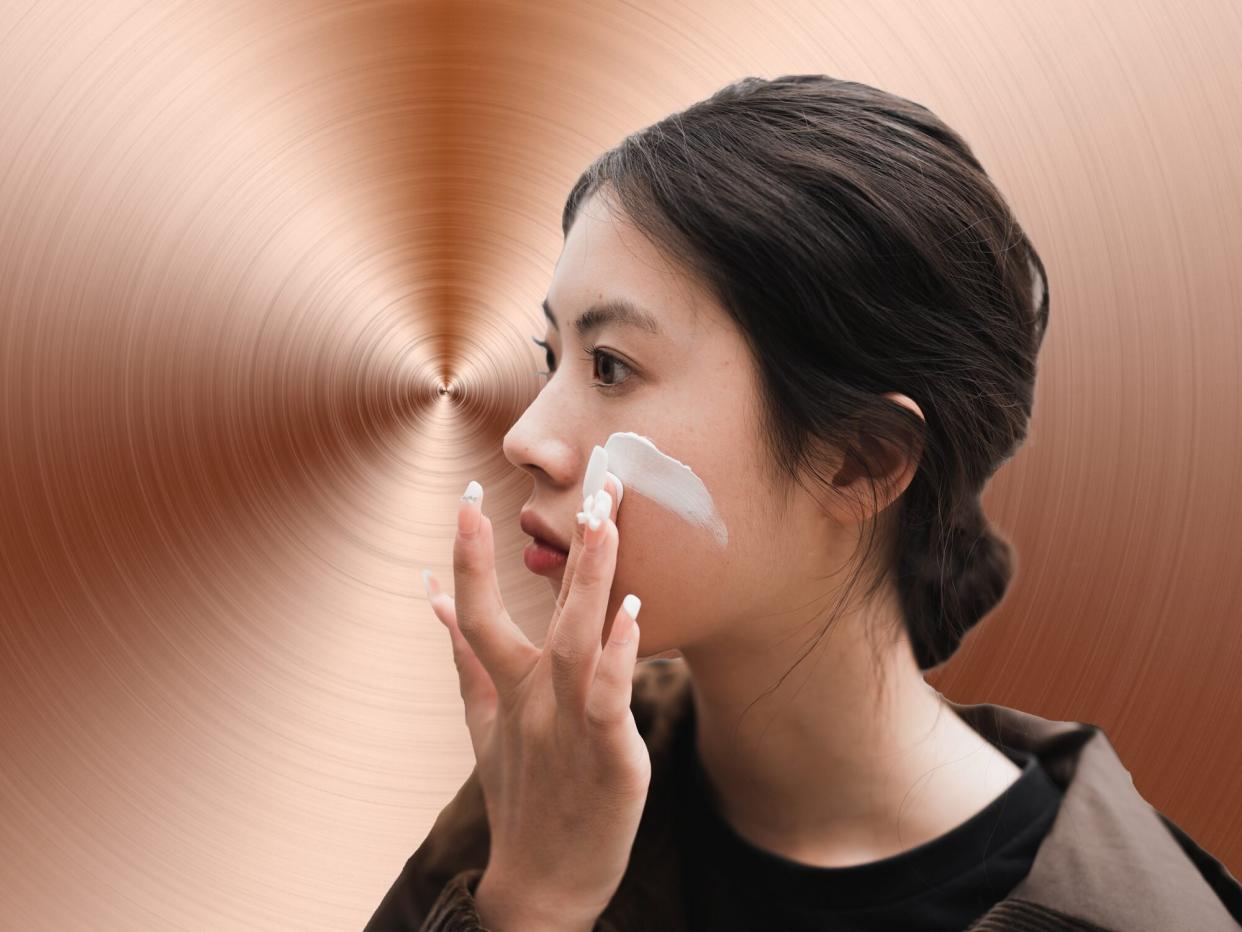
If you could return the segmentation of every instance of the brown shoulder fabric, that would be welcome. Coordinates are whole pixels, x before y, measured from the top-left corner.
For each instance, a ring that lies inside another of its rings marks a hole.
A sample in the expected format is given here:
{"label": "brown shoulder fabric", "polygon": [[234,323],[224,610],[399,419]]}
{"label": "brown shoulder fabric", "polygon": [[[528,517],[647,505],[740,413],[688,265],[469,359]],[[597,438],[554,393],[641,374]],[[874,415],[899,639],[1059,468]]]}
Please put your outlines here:
{"label": "brown shoulder fabric", "polygon": [[[1008,910],[1011,901],[1033,904],[1096,927],[1127,932],[1164,932],[1190,928],[1199,932],[1237,932],[1241,928],[1210,881],[1165,826],[1156,810],[1138,793],[1129,770],[1119,758],[1105,731],[1091,723],[1050,720],[1018,709],[987,703],[968,705],[949,702],[959,714],[989,740],[1034,751],[1064,794],[1056,819],[1037,853],[1029,873],[993,911]],[[1216,878],[1219,885],[1227,886],[1223,877]]]}
{"label": "brown shoulder fabric", "polygon": [[964,932],[1115,932],[1085,921],[1072,917],[1036,903],[1014,898],[1007,898],[999,903],[985,915],[969,926]]}
{"label": "brown shoulder fabric", "polygon": [[476,932],[481,929],[473,900],[473,889],[487,864],[490,848],[490,833],[476,765],[453,798],[438,815],[426,838],[406,863],[365,927],[364,932]]}
{"label": "brown shoulder fabric", "polygon": [[478,913],[474,893],[483,873],[483,869],[468,869],[457,874],[451,879],[433,905],[419,932],[492,932],[484,926]]}

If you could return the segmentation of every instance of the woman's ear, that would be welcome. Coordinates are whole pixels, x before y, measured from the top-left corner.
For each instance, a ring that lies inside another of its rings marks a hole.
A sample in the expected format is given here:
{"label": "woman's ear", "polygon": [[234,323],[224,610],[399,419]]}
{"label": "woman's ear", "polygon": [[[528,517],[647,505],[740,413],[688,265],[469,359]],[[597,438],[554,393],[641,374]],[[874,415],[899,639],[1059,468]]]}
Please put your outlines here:
{"label": "woman's ear", "polygon": [[897,392],[883,393],[882,397],[886,398],[909,409],[918,416],[921,420],[925,420],[922,410],[916,402],[908,396]]}
{"label": "woman's ear", "polygon": [[[843,501],[851,503],[849,519],[860,522],[885,509],[905,491],[919,466],[919,456],[911,456],[898,445],[871,435],[858,435],[858,445],[870,464],[871,476],[854,451],[849,451],[842,459],[840,467],[834,476],[833,485],[840,492]],[[903,393],[889,392],[884,397],[912,411],[921,419],[925,419],[919,405]]]}

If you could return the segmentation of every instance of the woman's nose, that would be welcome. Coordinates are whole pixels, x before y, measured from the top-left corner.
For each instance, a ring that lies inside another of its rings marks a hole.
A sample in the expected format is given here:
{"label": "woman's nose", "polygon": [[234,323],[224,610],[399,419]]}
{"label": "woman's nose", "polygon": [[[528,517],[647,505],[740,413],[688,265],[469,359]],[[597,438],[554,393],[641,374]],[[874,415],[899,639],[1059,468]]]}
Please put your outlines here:
{"label": "woman's nose", "polygon": [[581,471],[577,462],[576,448],[563,422],[558,425],[537,398],[505,434],[502,444],[504,455],[513,465],[530,472],[538,479],[555,486],[568,486],[581,479]]}

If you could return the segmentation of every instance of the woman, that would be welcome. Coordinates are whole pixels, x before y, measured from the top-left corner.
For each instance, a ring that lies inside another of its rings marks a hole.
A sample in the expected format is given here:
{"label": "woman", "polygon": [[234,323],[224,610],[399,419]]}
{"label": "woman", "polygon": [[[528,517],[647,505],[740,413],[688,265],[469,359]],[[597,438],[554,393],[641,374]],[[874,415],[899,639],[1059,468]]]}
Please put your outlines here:
{"label": "woman", "polygon": [[1049,305],[1043,263],[967,145],[926,108],[864,85],[814,74],[744,79],[628,138],[591,165],[572,189],[562,217],[565,242],[545,301],[547,384],[504,439],[505,456],[534,479],[522,526],[535,537],[526,562],[559,592],[543,650],[531,644],[506,615],[494,574],[491,525],[474,482],[460,505],[452,598],[430,580],[430,604],[451,633],[477,765],[376,911],[367,929],[1112,929],[1236,929],[1242,891],[1221,865],[1139,797],[1102,731],[1084,722],[1053,722],[1003,706],[953,704],[923,679],[1002,598],[1013,571],[1011,551],[980,510],[981,489],[1025,439]]}

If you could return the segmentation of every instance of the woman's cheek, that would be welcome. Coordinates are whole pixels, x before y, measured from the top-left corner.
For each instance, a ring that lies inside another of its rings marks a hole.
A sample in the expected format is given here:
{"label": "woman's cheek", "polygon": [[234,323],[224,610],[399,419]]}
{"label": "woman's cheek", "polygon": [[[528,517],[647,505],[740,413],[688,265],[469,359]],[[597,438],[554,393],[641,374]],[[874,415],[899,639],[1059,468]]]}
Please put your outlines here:
{"label": "woman's cheek", "polygon": [[626,594],[632,592],[642,600],[639,620],[643,642],[643,655],[677,646],[696,637],[706,620],[720,617],[719,603],[728,579],[726,548],[722,548],[710,532],[687,521],[640,495],[627,493],[618,515],[619,549],[610,602],[618,607]]}

